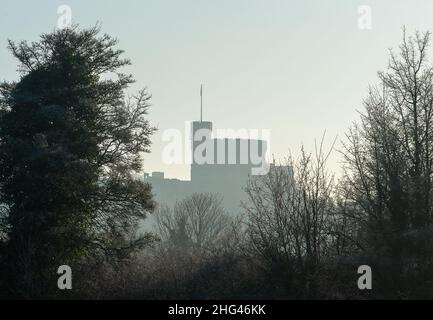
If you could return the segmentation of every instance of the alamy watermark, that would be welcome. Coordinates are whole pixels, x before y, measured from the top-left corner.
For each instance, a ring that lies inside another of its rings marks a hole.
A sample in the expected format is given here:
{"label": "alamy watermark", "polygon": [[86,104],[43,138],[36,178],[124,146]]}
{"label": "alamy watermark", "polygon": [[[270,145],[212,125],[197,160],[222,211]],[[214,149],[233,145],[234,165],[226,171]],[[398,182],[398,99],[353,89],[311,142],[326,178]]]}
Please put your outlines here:
{"label": "alamy watermark", "polygon": [[72,23],[72,10],[70,6],[68,5],[62,5],[57,8],[57,14],[59,15],[57,21],[57,28],[61,30],[67,28],[71,27]]}
{"label": "alamy watermark", "polygon": [[363,5],[359,6],[357,11],[358,13],[358,18],[357,23],[358,29],[363,30],[371,30],[373,21],[372,20],[372,10],[371,6],[367,5]]}
{"label": "alamy watermark", "polygon": [[176,128],[167,129],[162,132],[162,140],[165,144],[162,151],[162,159],[163,163],[168,165],[179,164],[195,164],[199,165],[212,164],[226,165],[235,164],[240,164],[251,165],[251,175],[264,175],[268,173],[270,168],[269,161],[271,134],[269,129],[216,129],[214,132],[210,127],[202,126],[200,122],[196,122],[198,127],[191,129],[190,122],[185,122],[185,128],[184,132]]}
{"label": "alamy watermark", "polygon": [[358,280],[357,284],[359,289],[362,290],[371,290],[372,288],[372,270],[370,266],[366,265],[360,265],[358,269],[358,274],[362,274],[361,275]]}
{"label": "alamy watermark", "polygon": [[57,285],[60,290],[71,290],[72,288],[72,270],[70,266],[66,265],[61,265],[60,267],[59,265],[57,272],[60,276],[57,281]]}

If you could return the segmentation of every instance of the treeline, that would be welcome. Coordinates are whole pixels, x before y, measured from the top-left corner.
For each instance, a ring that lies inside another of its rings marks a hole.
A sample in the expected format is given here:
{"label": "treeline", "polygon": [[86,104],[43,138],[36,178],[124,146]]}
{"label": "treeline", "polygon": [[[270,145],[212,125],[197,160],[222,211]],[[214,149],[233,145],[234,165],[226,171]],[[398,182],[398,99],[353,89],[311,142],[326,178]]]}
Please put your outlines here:
{"label": "treeline", "polygon": [[[82,31],[75,27],[41,36],[41,41],[31,44],[10,42],[9,47],[20,63],[21,79],[16,83],[2,83],[0,88],[0,295],[4,298],[22,297],[27,298],[238,299],[398,299],[433,298],[433,218],[432,214],[433,118],[433,67],[428,60],[430,32],[404,36],[398,52],[391,51],[387,70],[378,73],[378,84],[370,87],[359,120],[351,126],[342,142],[342,177],[337,180],[326,165],[331,150],[324,150],[324,138],[317,143],[313,153],[303,151],[298,159],[289,158],[263,176],[252,177],[245,188],[248,198],[237,218],[225,211],[218,196],[210,194],[195,194],[179,202],[172,208],[154,205],[150,186],[133,178],[133,173],[141,171],[141,153],[149,151],[152,128],[146,119],[150,96],[144,91],[129,99],[125,92],[133,79],[117,70],[130,62],[120,58],[122,51],[114,49],[116,41],[94,28]],[[74,288],[68,292],[57,289],[57,267],[64,264],[72,266]],[[372,269],[373,285],[372,290],[359,290],[357,267],[367,264]],[[155,234],[139,234],[138,223],[153,211],[156,219]]]}
{"label": "treeline", "polygon": [[[433,230],[432,226],[433,104],[433,68],[426,57],[431,33],[417,33],[411,37],[404,34],[398,52],[391,51],[387,70],[378,74],[378,84],[370,87],[358,122],[352,125],[343,141],[342,178],[337,181],[325,165],[330,152],[323,149],[323,139],[317,144],[313,153],[303,152],[298,160],[288,159],[283,165],[273,167],[268,175],[251,179],[246,189],[248,197],[239,220],[229,221],[222,210],[215,210],[201,203],[219,202],[209,195],[196,195],[177,204],[172,211],[163,209],[156,213],[162,242],[146,252],[144,271],[132,276],[143,284],[137,288],[126,287],[125,297],[172,298],[256,298],[283,299],[396,299],[433,298]],[[371,266],[373,282],[372,290],[359,290],[357,281],[360,276],[357,272],[360,265]],[[210,237],[199,236],[202,232]]]}

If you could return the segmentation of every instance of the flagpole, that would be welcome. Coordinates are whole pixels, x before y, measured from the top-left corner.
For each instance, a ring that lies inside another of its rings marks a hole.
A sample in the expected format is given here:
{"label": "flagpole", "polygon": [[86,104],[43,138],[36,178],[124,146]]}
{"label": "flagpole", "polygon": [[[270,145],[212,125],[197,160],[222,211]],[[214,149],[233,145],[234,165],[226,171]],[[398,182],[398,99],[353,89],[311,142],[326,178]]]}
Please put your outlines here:
{"label": "flagpole", "polygon": [[202,88],[203,90],[203,85],[201,85],[200,92],[201,102],[200,117],[200,122],[202,122],[203,108],[203,95]]}

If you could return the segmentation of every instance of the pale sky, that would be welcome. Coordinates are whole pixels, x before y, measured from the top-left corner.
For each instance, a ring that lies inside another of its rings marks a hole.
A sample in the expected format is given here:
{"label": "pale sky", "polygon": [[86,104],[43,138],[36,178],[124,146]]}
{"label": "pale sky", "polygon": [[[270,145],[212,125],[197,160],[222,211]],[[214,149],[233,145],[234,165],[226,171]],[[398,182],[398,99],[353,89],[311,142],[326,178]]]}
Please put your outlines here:
{"label": "pale sky", "polygon": [[[0,23],[0,80],[17,80],[16,63],[6,48],[6,39],[35,41],[41,33],[52,31],[56,26],[58,17],[57,8],[64,4],[71,6],[73,21],[85,27],[101,22],[103,31],[119,39],[119,46],[132,61],[133,65],[125,71],[132,73],[137,81],[131,91],[147,86],[153,96],[149,119],[160,130],[153,138],[152,154],[145,155],[144,171],[166,171],[166,176],[189,179],[188,165],[164,165],[160,156],[164,145],[161,140],[162,131],[169,128],[184,129],[185,121],[198,119],[200,114],[199,84],[204,83],[204,119],[212,121],[215,128],[271,129],[271,151],[278,160],[291,153],[296,156],[303,143],[309,151],[326,129],[329,144],[336,135],[342,138],[353,120],[359,119],[356,110],[360,110],[369,85],[377,81],[376,72],[386,67],[389,48],[400,45],[403,24],[411,35],[416,30],[433,30],[433,0],[380,0],[360,1],[338,0],[217,0],[127,0],[121,1],[93,0],[55,1],[1,0]],[[358,8],[362,5],[369,5],[372,11],[372,30],[358,29]],[[338,171],[339,154],[335,153],[330,160],[330,169]]]}

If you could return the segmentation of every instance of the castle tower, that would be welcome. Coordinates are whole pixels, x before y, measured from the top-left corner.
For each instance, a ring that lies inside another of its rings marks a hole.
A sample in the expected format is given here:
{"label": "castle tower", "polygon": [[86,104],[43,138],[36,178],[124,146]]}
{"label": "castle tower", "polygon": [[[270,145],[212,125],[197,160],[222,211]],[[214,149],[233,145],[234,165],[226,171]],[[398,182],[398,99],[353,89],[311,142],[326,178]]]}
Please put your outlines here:
{"label": "castle tower", "polygon": [[206,142],[210,142],[212,138],[212,122],[208,121],[203,121],[203,85],[201,85],[200,90],[200,121],[196,121],[192,122],[191,135],[192,148],[191,149],[192,152],[191,179],[196,178],[200,175],[196,173],[199,169],[199,165],[204,165],[198,161],[197,157],[206,157],[206,151],[200,154],[196,154],[197,147],[201,145]]}

